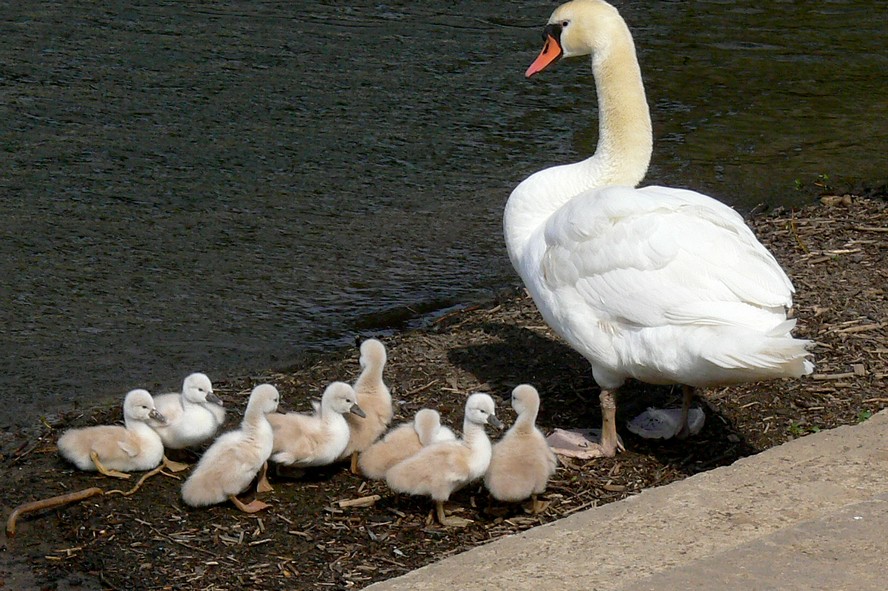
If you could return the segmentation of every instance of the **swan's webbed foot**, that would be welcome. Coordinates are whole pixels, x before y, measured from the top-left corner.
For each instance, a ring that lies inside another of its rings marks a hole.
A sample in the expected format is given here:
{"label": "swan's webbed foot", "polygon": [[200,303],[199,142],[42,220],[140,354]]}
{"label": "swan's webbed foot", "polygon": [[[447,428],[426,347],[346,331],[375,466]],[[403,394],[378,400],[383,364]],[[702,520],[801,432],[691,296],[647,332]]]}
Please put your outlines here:
{"label": "swan's webbed foot", "polygon": [[581,459],[588,459],[604,457],[614,457],[618,451],[625,451],[625,447],[618,436],[613,441],[607,441],[602,438],[598,429],[573,430],[556,429],[546,439],[553,452],[559,455]]}

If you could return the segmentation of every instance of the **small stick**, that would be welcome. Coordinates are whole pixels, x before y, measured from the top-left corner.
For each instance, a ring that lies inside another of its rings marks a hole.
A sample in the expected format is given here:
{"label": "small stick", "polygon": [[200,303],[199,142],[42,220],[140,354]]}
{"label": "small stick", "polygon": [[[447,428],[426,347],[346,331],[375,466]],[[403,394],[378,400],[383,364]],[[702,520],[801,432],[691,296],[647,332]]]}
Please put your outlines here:
{"label": "small stick", "polygon": [[69,503],[80,501],[93,496],[104,494],[102,489],[94,487],[78,491],[27,503],[20,505],[14,509],[8,518],[6,528],[7,537],[11,538],[15,536],[16,532],[16,522],[19,516],[29,513],[41,510],[59,507]]}
{"label": "small stick", "polygon": [[790,229],[792,234],[796,240],[799,246],[805,254],[809,254],[810,250],[803,241],[800,235],[799,235],[796,223],[795,212],[793,211],[790,218]]}
{"label": "small stick", "polygon": [[340,508],[355,507],[363,507],[372,505],[381,498],[380,495],[373,495],[352,499],[336,501]]}
{"label": "small stick", "polygon": [[125,492],[118,489],[111,490],[104,494],[120,494],[124,496],[129,496],[135,493],[147,479],[157,474],[162,472],[163,468],[167,467],[166,464],[161,463],[158,467],[144,474],[139,480],[133,488]]}

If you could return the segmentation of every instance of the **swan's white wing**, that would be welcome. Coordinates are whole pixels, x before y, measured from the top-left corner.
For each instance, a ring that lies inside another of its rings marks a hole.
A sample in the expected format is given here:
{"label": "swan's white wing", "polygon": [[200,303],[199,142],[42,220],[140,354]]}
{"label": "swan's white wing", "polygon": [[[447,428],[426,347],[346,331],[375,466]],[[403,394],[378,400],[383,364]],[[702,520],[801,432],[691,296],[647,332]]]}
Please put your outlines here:
{"label": "swan's white wing", "polygon": [[791,305],[792,284],[773,257],[758,241],[737,213],[715,200],[691,191],[658,187],[639,189],[611,187],[575,197],[548,220],[545,229],[545,249],[540,269],[546,285],[559,300],[559,292],[575,306],[578,300],[593,310],[598,319],[643,327],[686,323],[760,325],[764,321],[773,323],[773,313],[766,310]]}

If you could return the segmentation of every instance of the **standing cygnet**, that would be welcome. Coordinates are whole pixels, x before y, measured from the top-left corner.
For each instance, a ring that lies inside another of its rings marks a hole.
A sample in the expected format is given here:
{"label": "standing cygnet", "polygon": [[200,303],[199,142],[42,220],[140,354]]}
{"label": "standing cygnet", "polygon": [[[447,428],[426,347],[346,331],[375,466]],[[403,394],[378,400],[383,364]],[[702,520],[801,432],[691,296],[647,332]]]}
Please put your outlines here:
{"label": "standing cygnet", "polygon": [[125,427],[108,425],[67,430],[58,440],[58,448],[61,455],[80,469],[87,471],[98,471],[105,475],[126,479],[131,477],[125,472],[149,470],[155,468],[161,462],[163,455],[163,445],[158,434],[146,423],[150,419],[161,422],[166,419],[157,411],[152,397],[145,389],[131,390],[126,396],[123,405]]}
{"label": "standing cygnet", "polygon": [[421,409],[415,415],[413,421],[401,424],[388,432],[382,439],[373,444],[359,455],[358,465],[362,474],[369,478],[379,480],[384,479],[387,471],[395,465],[420,451],[424,446],[443,441],[451,441],[456,439],[455,433],[447,427],[441,425],[439,412],[431,409]]}
{"label": "standing cygnet", "polygon": [[276,463],[300,467],[321,466],[333,463],[340,457],[349,440],[349,427],[343,415],[350,412],[363,417],[364,413],[356,401],[356,395],[352,386],[343,382],[333,382],[324,391],[320,405],[314,414],[289,413],[272,415],[268,418],[273,428],[274,438],[273,453],[271,459]]}
{"label": "standing cygnet", "polygon": [[357,403],[367,416],[360,418],[350,413],[345,417],[350,429],[349,443],[339,458],[351,457],[351,473],[358,473],[358,455],[369,447],[385,432],[393,417],[392,399],[389,389],[383,381],[383,370],[387,360],[386,349],[381,342],[375,339],[368,339],[361,344],[360,364],[362,372],[353,386],[357,399]]}
{"label": "standing cygnet", "polygon": [[445,516],[444,503],[454,491],[479,478],[486,472],[491,458],[491,444],[484,429],[487,423],[501,429],[502,424],[495,415],[495,403],[488,394],[476,393],[469,396],[466,404],[463,428],[463,439],[436,443],[423,448],[419,452],[394,466],[386,474],[386,481],[392,490],[403,493],[432,496],[436,503],[436,515],[439,522],[446,526],[466,526],[471,520]]}
{"label": "standing cygnet", "polygon": [[272,451],[273,435],[267,416],[277,410],[280,398],[278,390],[270,384],[261,384],[252,390],[240,428],[223,434],[204,453],[194,471],[182,487],[182,497],[186,504],[196,507],[221,503],[228,499],[241,511],[253,513],[269,506],[257,499],[246,505],[236,497],[246,489],[264,467]]}
{"label": "standing cygnet", "polygon": [[537,495],[544,493],[549,478],[554,474],[557,466],[556,458],[542,433],[535,425],[540,403],[539,394],[535,388],[526,384],[515,387],[512,393],[512,405],[518,416],[515,422],[499,442],[493,445],[491,461],[484,478],[485,484],[493,497],[500,501],[519,502],[528,498],[532,498],[531,513],[539,513],[549,505],[537,499]]}

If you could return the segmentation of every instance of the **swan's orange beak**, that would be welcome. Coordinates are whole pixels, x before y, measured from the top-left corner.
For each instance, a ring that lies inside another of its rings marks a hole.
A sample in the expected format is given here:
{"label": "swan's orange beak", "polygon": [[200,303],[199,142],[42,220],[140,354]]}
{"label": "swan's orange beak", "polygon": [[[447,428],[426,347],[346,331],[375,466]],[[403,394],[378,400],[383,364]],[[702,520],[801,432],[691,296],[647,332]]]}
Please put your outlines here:
{"label": "swan's orange beak", "polygon": [[544,46],[540,54],[528,68],[525,75],[528,78],[540,72],[558,60],[562,56],[563,51],[557,39],[550,34],[546,38]]}

